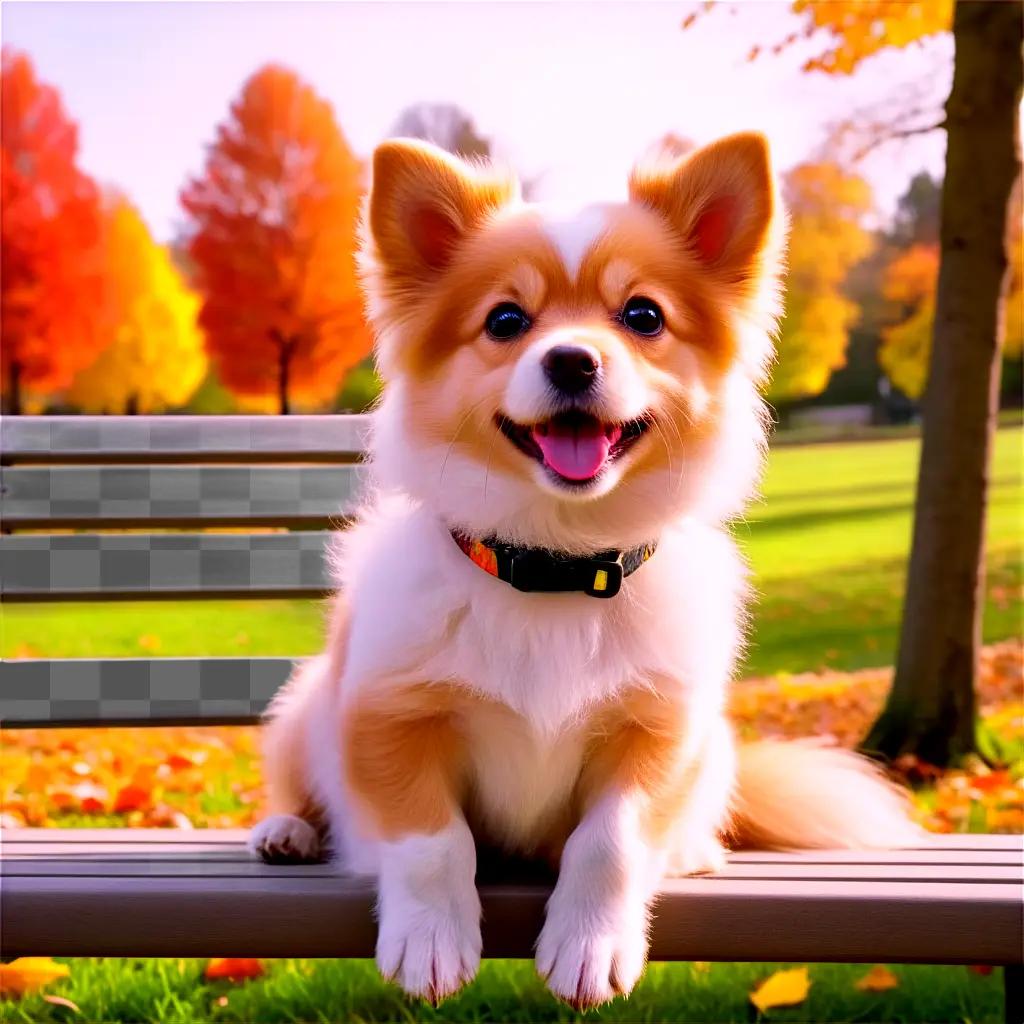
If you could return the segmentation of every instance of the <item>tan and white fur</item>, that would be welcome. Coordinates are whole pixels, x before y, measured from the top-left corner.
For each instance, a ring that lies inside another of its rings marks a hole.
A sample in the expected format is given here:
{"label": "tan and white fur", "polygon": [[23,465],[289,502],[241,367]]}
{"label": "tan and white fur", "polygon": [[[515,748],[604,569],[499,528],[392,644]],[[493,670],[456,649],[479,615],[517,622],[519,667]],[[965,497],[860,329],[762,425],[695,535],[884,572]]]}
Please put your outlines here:
{"label": "tan and white fur", "polygon": [[[252,848],[268,858],[315,858],[326,840],[339,869],[375,875],[379,891],[378,967],[410,993],[440,1000],[474,977],[481,954],[480,905],[474,882],[478,841],[552,860],[560,872],[535,949],[538,969],[554,993],[581,1008],[630,992],[645,967],[650,902],[665,874],[714,870],[723,864],[724,844],[747,842],[786,847],[900,844],[914,836],[898,794],[853,754],[798,744],[765,744],[737,750],[725,716],[726,690],[744,634],[745,568],[726,527],[755,491],[763,457],[765,417],[758,390],[770,361],[785,229],[763,137],[749,133],[724,139],[683,159],[657,154],[633,172],[628,202],[578,207],[525,204],[513,176],[489,165],[469,165],[420,142],[390,140],[376,151],[360,261],[385,389],[372,421],[372,497],[333,553],[339,592],[325,653],[300,668],[274,703],[265,730],[271,816],[252,830]],[[522,593],[481,570],[452,542],[449,530],[580,555],[657,540],[657,551],[609,601],[575,593]],[[545,356],[555,345],[584,347],[600,370],[599,386],[575,403],[596,424],[642,423],[642,435],[610,453],[590,479],[562,480],[529,440],[515,445],[501,424],[535,440],[564,406],[545,378]],[[656,337],[637,336],[620,314],[635,295],[655,302],[665,321]],[[528,313],[528,328],[510,341],[488,335],[489,313],[504,302]]]}

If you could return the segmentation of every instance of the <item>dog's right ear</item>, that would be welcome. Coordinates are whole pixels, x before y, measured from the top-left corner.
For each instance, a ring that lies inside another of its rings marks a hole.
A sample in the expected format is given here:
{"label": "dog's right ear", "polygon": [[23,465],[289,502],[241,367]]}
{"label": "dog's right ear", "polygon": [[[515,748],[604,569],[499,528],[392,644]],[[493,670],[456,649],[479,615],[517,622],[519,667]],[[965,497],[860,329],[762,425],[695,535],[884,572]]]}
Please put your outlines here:
{"label": "dog's right ear", "polygon": [[374,152],[372,185],[368,205],[367,224],[379,270],[393,280],[422,281],[443,272],[466,236],[481,225],[492,212],[519,196],[518,184],[511,174],[505,175],[491,167],[471,165],[430,144],[416,140],[397,139],[384,142]]}

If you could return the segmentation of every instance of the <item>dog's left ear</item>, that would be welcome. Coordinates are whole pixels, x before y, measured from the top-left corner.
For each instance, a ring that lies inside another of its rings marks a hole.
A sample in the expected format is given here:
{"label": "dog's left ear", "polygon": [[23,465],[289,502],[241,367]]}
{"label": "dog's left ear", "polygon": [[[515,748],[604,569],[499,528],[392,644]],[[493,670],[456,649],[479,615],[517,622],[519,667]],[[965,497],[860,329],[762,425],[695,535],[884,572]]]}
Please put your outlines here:
{"label": "dog's left ear", "polygon": [[765,270],[776,271],[764,266],[764,255],[770,244],[777,203],[766,138],[758,133],[744,133],[726,137],[681,159],[656,161],[633,169],[629,183],[631,200],[654,210],[667,219],[696,259],[723,284],[736,286],[742,291],[757,284]]}

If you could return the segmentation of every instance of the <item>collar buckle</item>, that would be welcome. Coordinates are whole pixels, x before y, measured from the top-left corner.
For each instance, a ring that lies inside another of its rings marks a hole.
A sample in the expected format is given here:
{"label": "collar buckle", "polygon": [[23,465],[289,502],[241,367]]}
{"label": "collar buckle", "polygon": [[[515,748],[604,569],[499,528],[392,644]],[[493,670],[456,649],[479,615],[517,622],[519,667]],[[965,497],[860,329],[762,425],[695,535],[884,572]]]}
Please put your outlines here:
{"label": "collar buckle", "polygon": [[614,560],[594,559],[589,559],[584,563],[586,572],[590,574],[590,583],[583,588],[585,593],[592,597],[609,598],[616,596],[620,590],[624,574],[621,553]]}
{"label": "collar buckle", "polygon": [[508,581],[514,588],[523,592],[554,592],[581,591],[592,597],[603,598],[613,598],[620,591],[624,575],[621,553],[612,558],[591,558],[565,559],[553,564],[550,558],[538,550],[518,551],[509,558]]}

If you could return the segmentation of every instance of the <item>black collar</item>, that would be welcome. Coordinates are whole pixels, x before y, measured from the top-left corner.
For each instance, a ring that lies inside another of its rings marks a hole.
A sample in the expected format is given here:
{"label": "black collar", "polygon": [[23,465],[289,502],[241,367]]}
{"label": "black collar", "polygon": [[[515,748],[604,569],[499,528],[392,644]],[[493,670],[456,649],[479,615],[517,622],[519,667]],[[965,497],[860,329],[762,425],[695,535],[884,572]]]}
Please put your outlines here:
{"label": "black collar", "polygon": [[609,598],[618,594],[623,579],[634,572],[654,554],[656,541],[623,551],[610,550],[587,557],[578,557],[545,549],[516,546],[502,543],[493,539],[473,540],[453,528],[451,535],[458,546],[476,565],[522,592],[582,592],[592,597]]}

